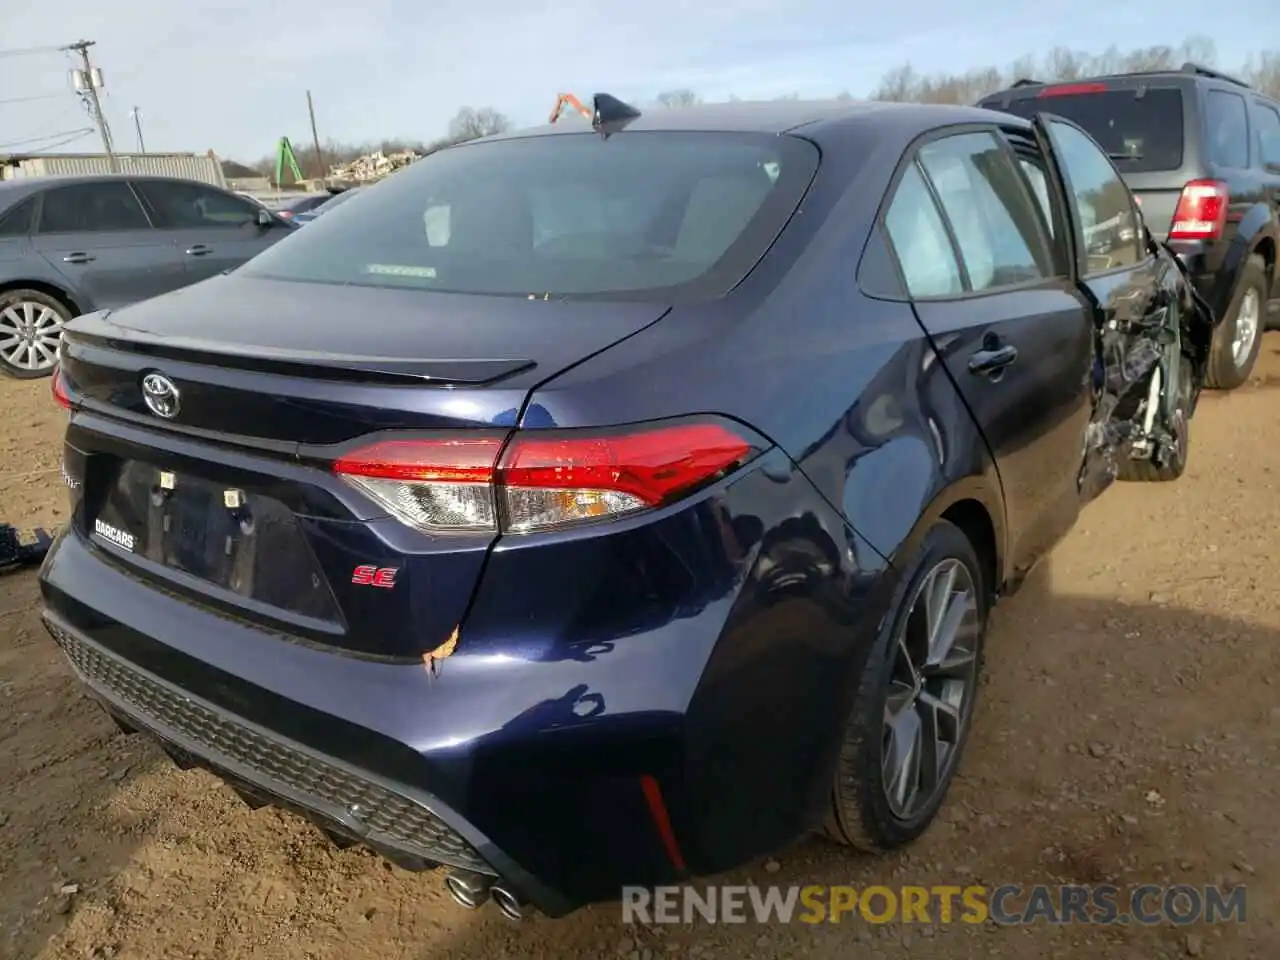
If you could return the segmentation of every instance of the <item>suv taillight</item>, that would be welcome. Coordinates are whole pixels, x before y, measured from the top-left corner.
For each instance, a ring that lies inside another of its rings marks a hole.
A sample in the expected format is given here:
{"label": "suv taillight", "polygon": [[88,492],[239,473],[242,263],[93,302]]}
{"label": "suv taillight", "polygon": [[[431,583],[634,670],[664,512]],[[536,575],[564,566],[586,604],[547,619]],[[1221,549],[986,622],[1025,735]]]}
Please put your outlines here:
{"label": "suv taillight", "polygon": [[1185,184],[1173,216],[1169,236],[1169,240],[1215,240],[1221,237],[1225,225],[1229,203],[1229,193],[1227,183],[1215,180],[1193,180]]}
{"label": "suv taillight", "polygon": [[377,441],[340,457],[333,465],[334,472],[379,503],[400,521],[425,532],[478,531],[534,532],[661,507],[696,491],[750,460],[761,448],[730,423],[695,420],[602,433],[595,431],[517,431],[504,449],[504,438],[488,435]]}

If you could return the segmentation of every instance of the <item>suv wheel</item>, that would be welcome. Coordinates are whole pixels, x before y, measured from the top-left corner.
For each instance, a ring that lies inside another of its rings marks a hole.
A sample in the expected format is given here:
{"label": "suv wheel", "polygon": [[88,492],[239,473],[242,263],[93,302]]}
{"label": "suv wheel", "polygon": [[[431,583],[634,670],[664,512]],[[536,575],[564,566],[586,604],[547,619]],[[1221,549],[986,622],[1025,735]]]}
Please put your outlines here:
{"label": "suv wheel", "polygon": [[16,289],[0,293],[0,371],[16,379],[35,379],[49,375],[57,361],[57,352],[63,326],[71,317],[71,312],[64,303],[43,292],[29,289]]}
{"label": "suv wheel", "polygon": [[873,852],[886,851],[913,841],[928,829],[953,780],[968,733],[978,684],[988,603],[982,567],[968,538],[957,526],[941,520],[929,531],[895,594],[893,604],[864,668],[839,759],[826,831],[833,840]]}
{"label": "suv wheel", "polygon": [[1260,351],[1266,298],[1266,268],[1262,258],[1254,254],[1246,261],[1234,296],[1222,321],[1215,332],[1206,373],[1206,384],[1213,389],[1231,390],[1248,380]]}

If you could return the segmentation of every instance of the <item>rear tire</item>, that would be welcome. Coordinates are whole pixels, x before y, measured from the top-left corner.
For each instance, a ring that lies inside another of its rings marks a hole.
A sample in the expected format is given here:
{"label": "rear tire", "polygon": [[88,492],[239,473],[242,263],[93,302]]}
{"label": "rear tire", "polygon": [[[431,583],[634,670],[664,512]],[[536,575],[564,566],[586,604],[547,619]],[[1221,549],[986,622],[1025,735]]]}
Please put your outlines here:
{"label": "rear tire", "polygon": [[1268,291],[1265,261],[1260,256],[1252,255],[1244,264],[1236,291],[1222,321],[1215,330],[1206,372],[1206,385],[1216,390],[1231,390],[1245,382],[1251,374],[1260,351]]}
{"label": "rear tire", "polygon": [[1179,382],[1179,395],[1169,428],[1176,441],[1176,446],[1166,462],[1158,464],[1150,460],[1125,460],[1119,465],[1118,479],[1129,482],[1166,482],[1178,479],[1185,471],[1189,453],[1190,433],[1190,422],[1193,411],[1191,379],[1193,375],[1192,363],[1183,355],[1180,359]]}
{"label": "rear tire", "polygon": [[46,293],[31,289],[13,289],[0,293],[0,371],[12,378],[25,380],[46,377],[51,373],[56,363],[56,352],[63,327],[74,313],[65,303]]}
{"label": "rear tire", "polygon": [[[836,773],[832,803],[824,829],[832,840],[870,852],[885,852],[914,841],[928,828],[945,798],[959,764],[970,726],[980,672],[988,606],[988,590],[976,551],[961,529],[946,521],[939,521],[929,530],[894,595],[890,610],[861,674]],[[948,618],[928,615],[930,610],[948,610],[959,628],[947,655],[933,665],[944,645],[935,645],[931,657],[924,655],[929,624],[942,625]],[[931,755],[937,763],[920,763],[913,773],[910,762],[896,762],[909,742],[926,762]]]}

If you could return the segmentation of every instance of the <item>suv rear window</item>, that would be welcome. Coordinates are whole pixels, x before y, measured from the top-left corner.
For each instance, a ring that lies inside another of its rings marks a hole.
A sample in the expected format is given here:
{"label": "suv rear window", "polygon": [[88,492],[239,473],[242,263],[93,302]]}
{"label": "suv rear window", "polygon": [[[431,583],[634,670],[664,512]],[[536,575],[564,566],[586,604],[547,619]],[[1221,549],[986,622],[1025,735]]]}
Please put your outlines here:
{"label": "suv rear window", "polygon": [[1076,123],[1092,136],[1112,158],[1121,174],[1175,170],[1181,167],[1183,159],[1183,100],[1181,90],[1174,88],[1147,89],[1145,96],[1137,97],[1135,89],[1016,98],[1006,108],[996,96],[985,102],[985,106],[1029,118],[1040,112],[1056,114]]}
{"label": "suv rear window", "polygon": [[697,299],[722,295],[739,282],[772,244],[805,193],[818,165],[818,149],[800,138],[756,134],[625,131],[604,139],[594,133],[562,134],[480,142],[438,151],[382,182],[360,204],[340,205],[283,243],[270,247],[243,268],[245,274],[291,280],[542,298]]}

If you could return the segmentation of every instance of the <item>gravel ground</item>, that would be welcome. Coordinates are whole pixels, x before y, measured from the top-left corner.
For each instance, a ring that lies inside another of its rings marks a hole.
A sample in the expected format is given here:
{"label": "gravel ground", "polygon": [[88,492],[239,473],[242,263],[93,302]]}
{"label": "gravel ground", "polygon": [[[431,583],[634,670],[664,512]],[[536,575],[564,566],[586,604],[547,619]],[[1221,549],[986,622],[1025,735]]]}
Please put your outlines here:
{"label": "gravel ground", "polygon": [[[1116,486],[1087,510],[1077,529],[996,614],[988,647],[987,680],[965,762],[941,821],[910,852],[879,860],[856,856],[814,839],[718,881],[811,884],[1073,882],[1247,884],[1249,922],[1215,927],[1028,927],[826,924],[626,927],[616,906],[591,908],[562,921],[505,922],[493,909],[467,913],[450,902],[437,875],[408,875],[359,850],[337,851],[301,820],[269,810],[250,811],[207,774],[176,771],[142,740],[119,735],[99,710],[82,696],[40,625],[34,571],[0,577],[0,958],[316,958],[575,957],[822,958],[1275,957],[1280,838],[1274,819],[1280,784],[1274,762],[1280,742],[1280,601],[1268,590],[1280,529],[1280,334],[1270,334],[1254,381],[1229,396],[1207,395],[1195,420],[1189,473],[1177,484]],[[11,427],[3,440],[0,519],[26,527],[62,523],[65,497],[57,476],[59,419],[46,384],[3,381],[0,396]]]}

